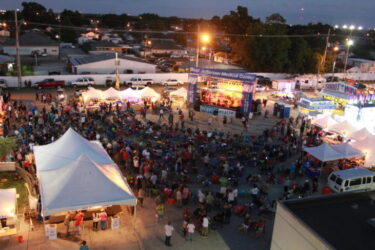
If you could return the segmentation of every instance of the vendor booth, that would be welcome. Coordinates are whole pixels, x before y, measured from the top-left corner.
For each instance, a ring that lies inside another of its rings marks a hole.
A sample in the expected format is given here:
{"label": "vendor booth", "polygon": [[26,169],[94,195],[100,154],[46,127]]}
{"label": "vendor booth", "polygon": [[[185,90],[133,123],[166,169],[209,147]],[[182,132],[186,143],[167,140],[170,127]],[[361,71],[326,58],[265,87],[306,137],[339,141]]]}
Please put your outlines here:
{"label": "vendor booth", "polygon": [[324,129],[328,128],[338,123],[337,121],[332,118],[331,117],[330,115],[326,115],[326,116],[321,117],[313,120],[312,123],[314,125]]}
{"label": "vendor booth", "polygon": [[364,138],[366,139],[356,141],[354,142],[350,142],[350,145],[356,149],[361,151],[365,156],[365,161],[364,166],[367,167],[371,168],[375,166],[375,136],[371,135],[371,136]]}
{"label": "vendor booth", "polygon": [[104,149],[100,142],[92,141],[88,141],[71,128],[69,128],[64,135],[54,142],[47,145],[34,147],[35,160],[40,187],[41,203],[40,215],[46,220],[52,223],[54,216],[61,216],[61,213],[66,213],[73,210],[89,211],[93,209],[107,208],[116,205],[124,205],[135,206],[137,201],[121,171]]}
{"label": "vendor booth", "polygon": [[17,213],[16,209],[17,205],[17,196],[15,187],[10,189],[0,189],[0,222],[1,220],[0,229],[0,237],[4,237],[14,235],[17,233],[16,224]]}
{"label": "vendor booth", "polygon": [[349,134],[349,137],[355,140],[362,140],[368,137],[370,137],[374,136],[367,128],[363,128],[361,129],[356,131]]}
{"label": "vendor booth", "polygon": [[188,93],[187,89],[182,87],[183,88],[179,88],[178,90],[170,92],[169,95],[169,96],[173,98],[176,97],[180,97],[186,100],[187,99]]}
{"label": "vendor booth", "polygon": [[[248,73],[241,73],[199,68],[191,68],[188,81],[188,102],[198,111],[214,114],[221,116],[235,116],[248,115],[252,110],[252,101],[256,83],[256,75]],[[205,87],[198,89],[198,79],[205,83]]]}
{"label": "vendor booth", "polygon": [[302,114],[307,115],[313,112],[317,113],[326,114],[330,114],[332,110],[336,108],[336,106],[333,101],[328,100],[323,98],[301,98],[297,103],[299,112]]}

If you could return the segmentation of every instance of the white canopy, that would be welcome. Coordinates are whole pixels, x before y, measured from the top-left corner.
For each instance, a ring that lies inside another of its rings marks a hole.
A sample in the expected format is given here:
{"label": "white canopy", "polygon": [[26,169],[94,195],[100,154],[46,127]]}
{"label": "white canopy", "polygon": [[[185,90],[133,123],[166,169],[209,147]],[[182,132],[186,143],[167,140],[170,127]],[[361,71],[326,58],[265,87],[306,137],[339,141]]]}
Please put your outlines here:
{"label": "white canopy", "polygon": [[140,91],[134,90],[132,88],[128,88],[125,90],[121,91],[122,100],[123,99],[140,99],[141,97]]}
{"label": "white canopy", "polygon": [[46,216],[70,210],[81,210],[96,206],[121,205],[136,205],[136,200],[120,171],[115,164],[106,164],[100,165],[95,163],[86,154],[81,154],[74,162],[59,169],[48,171],[42,171],[38,173],[41,189],[42,215]]}
{"label": "white canopy", "polygon": [[0,218],[7,218],[14,217],[16,213],[16,204],[17,200],[16,193],[16,188],[12,188],[8,189],[0,189]]}
{"label": "white canopy", "polygon": [[365,155],[365,166],[367,167],[371,167],[375,165],[375,136],[372,135],[362,140],[357,141],[353,142],[350,142],[351,146],[352,146],[357,149],[362,151]]}
{"label": "white canopy", "polygon": [[110,88],[104,91],[103,94],[105,99],[121,99],[122,97],[121,92],[117,90],[112,87],[110,87]]}
{"label": "white canopy", "polygon": [[347,142],[345,143],[335,145],[331,145],[332,148],[336,151],[340,153],[345,157],[343,158],[350,158],[363,157],[364,155],[365,154],[361,151],[353,147],[348,143]]}
{"label": "white canopy", "polygon": [[144,98],[151,98],[158,99],[160,98],[160,94],[159,94],[153,89],[149,87],[145,87],[147,88],[142,89],[140,92],[141,97]]}
{"label": "white canopy", "polygon": [[324,143],[319,146],[315,147],[304,147],[304,151],[308,152],[310,154],[321,161],[325,162],[326,161],[331,161],[345,158],[342,154],[333,149],[331,146],[326,143]]}
{"label": "white canopy", "polygon": [[322,117],[312,121],[312,124],[318,126],[322,128],[327,128],[336,124],[337,124],[337,121],[332,118],[329,116],[326,116]]}
{"label": "white canopy", "polygon": [[345,121],[338,123],[334,125],[329,126],[328,128],[333,131],[341,134],[345,136],[346,136],[358,130],[357,128],[352,125],[347,121],[345,119]]}
{"label": "white canopy", "polygon": [[367,128],[363,128],[354,132],[349,135],[350,137],[356,140],[362,140],[368,137],[370,137],[374,136]]}
{"label": "white canopy", "polygon": [[34,149],[35,160],[38,171],[54,170],[65,166],[73,162],[82,154],[86,155],[95,162],[99,164],[114,164],[113,160],[109,156],[100,143],[93,141],[89,141],[84,138],[71,128],[69,128],[64,135],[54,142],[50,144],[42,146],[35,146]]}
{"label": "white canopy", "polygon": [[103,98],[103,92],[100,90],[90,87],[89,86],[88,90],[82,93],[83,98],[86,103],[86,101],[95,100],[99,100]]}
{"label": "white canopy", "polygon": [[187,99],[188,91],[184,88],[178,88],[180,89],[170,92],[170,96],[179,96],[185,98],[183,99]]}

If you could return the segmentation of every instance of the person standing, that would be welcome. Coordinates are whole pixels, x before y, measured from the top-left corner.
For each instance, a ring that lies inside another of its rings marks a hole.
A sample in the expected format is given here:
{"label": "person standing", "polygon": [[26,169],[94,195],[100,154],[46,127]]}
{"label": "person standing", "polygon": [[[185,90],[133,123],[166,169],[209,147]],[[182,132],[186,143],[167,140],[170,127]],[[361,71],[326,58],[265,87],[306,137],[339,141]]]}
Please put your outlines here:
{"label": "person standing", "polygon": [[192,237],[195,231],[195,226],[192,222],[188,222],[187,227],[186,225],[187,232],[186,237],[186,241],[190,241],[188,240],[192,241]]}
{"label": "person standing", "polygon": [[164,121],[164,112],[163,108],[160,108],[159,119],[159,120],[163,119]]}
{"label": "person standing", "polygon": [[225,127],[227,123],[227,118],[225,115],[223,118],[223,126]]}
{"label": "person standing", "polygon": [[172,112],[169,112],[168,120],[169,124],[169,126],[173,126],[174,117]]}
{"label": "person standing", "polygon": [[71,216],[70,212],[68,212],[65,217],[64,222],[64,224],[66,228],[66,235],[69,235],[69,230],[70,226]]}
{"label": "person standing", "polygon": [[81,233],[81,227],[83,223],[84,214],[80,211],[76,214],[75,219],[75,227],[78,235],[82,234]]}
{"label": "person standing", "polygon": [[101,209],[101,213],[99,214],[101,225],[101,229],[104,230],[107,228],[107,214],[104,209]]}
{"label": "person standing", "polygon": [[94,213],[93,216],[93,228],[96,232],[98,229],[98,224],[100,220],[99,214],[98,213]]}
{"label": "person standing", "polygon": [[208,215],[205,215],[202,221],[202,236],[207,237],[208,235],[209,220],[207,216]]}
{"label": "person standing", "polygon": [[165,224],[165,245],[168,246],[172,246],[170,242],[171,240],[173,230],[174,232],[174,227],[172,226],[170,221],[169,220],[166,226]]}
{"label": "person standing", "polygon": [[144,196],[144,192],[143,188],[140,188],[138,191],[138,199],[140,203],[140,206],[143,207]]}

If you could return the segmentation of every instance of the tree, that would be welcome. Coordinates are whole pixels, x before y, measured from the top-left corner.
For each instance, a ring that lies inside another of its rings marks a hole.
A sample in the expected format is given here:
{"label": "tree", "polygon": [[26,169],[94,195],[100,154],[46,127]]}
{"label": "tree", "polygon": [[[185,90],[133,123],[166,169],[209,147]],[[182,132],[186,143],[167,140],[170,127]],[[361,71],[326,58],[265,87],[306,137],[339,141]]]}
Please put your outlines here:
{"label": "tree", "polygon": [[2,158],[8,156],[11,151],[16,147],[16,139],[13,137],[3,137],[5,138],[0,138],[0,157]]}
{"label": "tree", "polygon": [[[68,42],[72,43],[76,41],[77,35],[76,31],[73,28],[65,27],[61,29],[61,40],[64,42]],[[72,26],[72,22],[70,20],[69,16],[66,16],[62,19],[61,24],[64,26]]]}

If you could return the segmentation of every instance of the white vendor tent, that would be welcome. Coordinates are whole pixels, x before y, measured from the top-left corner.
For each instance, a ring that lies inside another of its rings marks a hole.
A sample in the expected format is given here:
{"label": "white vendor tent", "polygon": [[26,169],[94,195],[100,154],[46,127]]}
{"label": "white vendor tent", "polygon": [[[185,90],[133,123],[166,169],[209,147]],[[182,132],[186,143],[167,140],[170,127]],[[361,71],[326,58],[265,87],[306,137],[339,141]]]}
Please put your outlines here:
{"label": "white vendor tent", "polygon": [[86,103],[86,101],[95,100],[99,100],[103,98],[103,92],[100,90],[90,87],[89,86],[88,90],[82,93],[83,98]]}
{"label": "white vendor tent", "polygon": [[338,123],[334,125],[328,126],[329,130],[339,133],[345,136],[347,136],[352,133],[353,133],[358,130],[357,128],[352,125],[347,121],[345,119],[345,121]]}
{"label": "white vendor tent", "polygon": [[16,214],[16,205],[17,199],[16,194],[16,190],[15,188],[11,188],[9,189],[0,189],[0,218],[11,218],[15,216]]}
{"label": "white vendor tent", "polygon": [[128,88],[125,90],[121,91],[122,100],[123,99],[141,99],[140,91],[134,90],[132,88]]}
{"label": "white vendor tent", "polygon": [[71,128],[69,128],[64,135],[54,142],[50,144],[41,146],[35,146],[34,149],[35,160],[38,171],[43,171],[57,169],[65,166],[75,161],[81,154],[85,154],[91,159],[95,162],[99,164],[112,164],[114,163],[100,143],[93,141],[89,141],[84,138]]}
{"label": "white vendor tent", "polygon": [[340,144],[332,145],[330,146],[336,151],[340,153],[345,157],[343,158],[352,158],[363,157],[364,155],[365,154],[361,151],[351,146],[348,142]]}
{"label": "white vendor tent", "polygon": [[303,147],[304,151],[310,154],[321,161],[325,162],[326,161],[331,161],[345,158],[342,154],[333,149],[331,146],[326,143],[324,143],[319,146],[315,147]]}
{"label": "white vendor tent", "polygon": [[353,142],[350,142],[351,146],[352,146],[357,149],[362,151],[365,155],[365,165],[366,167],[370,167],[375,166],[375,136],[370,136],[366,138],[365,139]]}
{"label": "white vendor tent", "polygon": [[170,96],[175,96],[184,97],[182,98],[187,99],[188,91],[187,92],[186,88],[180,88],[174,91],[170,92]]}
{"label": "white vendor tent", "polygon": [[42,210],[42,215],[46,216],[70,210],[76,210],[85,209],[95,206],[120,205],[136,205],[136,199],[123,176],[117,166],[109,156],[99,142],[91,142],[85,139],[72,129],[70,128],[65,134],[56,141],[50,144],[42,146],[35,146],[34,151],[38,178],[40,182]]}
{"label": "white vendor tent", "polygon": [[103,92],[103,95],[105,99],[121,99],[122,97],[121,92],[117,90],[112,87],[108,89]]}
{"label": "white vendor tent", "polygon": [[363,128],[361,129],[356,131],[352,133],[349,134],[350,138],[357,140],[362,140],[368,137],[370,137],[374,136],[367,128]]}
{"label": "white vendor tent", "polygon": [[160,94],[159,94],[153,89],[149,87],[145,87],[147,88],[142,89],[140,92],[141,97],[144,98],[149,98],[158,99],[160,98]]}
{"label": "white vendor tent", "polygon": [[326,116],[319,118],[312,121],[312,124],[318,126],[322,128],[327,128],[337,124],[338,122],[329,116]]}
{"label": "white vendor tent", "polygon": [[87,155],[83,154],[72,163],[62,168],[51,171],[42,171],[38,173],[41,189],[42,215],[46,216],[66,211],[75,210],[81,210],[96,206],[121,205],[127,205],[136,206],[136,200],[120,171],[115,164],[103,165],[95,164]]}

